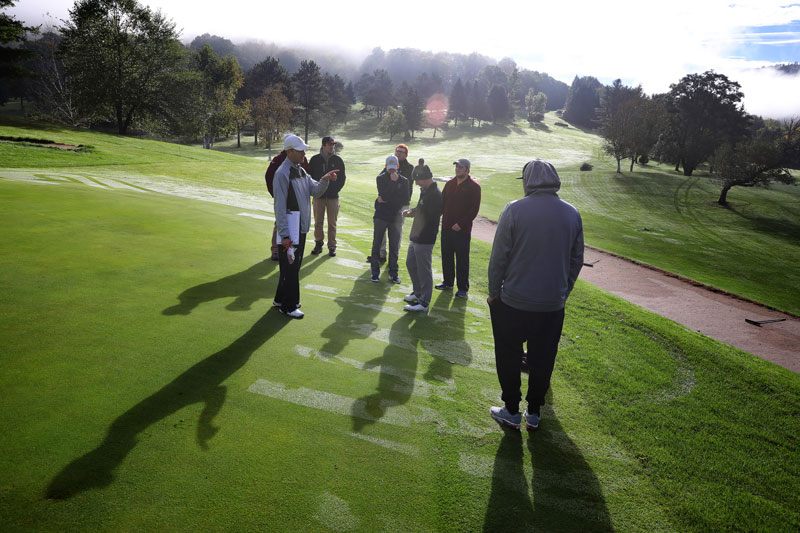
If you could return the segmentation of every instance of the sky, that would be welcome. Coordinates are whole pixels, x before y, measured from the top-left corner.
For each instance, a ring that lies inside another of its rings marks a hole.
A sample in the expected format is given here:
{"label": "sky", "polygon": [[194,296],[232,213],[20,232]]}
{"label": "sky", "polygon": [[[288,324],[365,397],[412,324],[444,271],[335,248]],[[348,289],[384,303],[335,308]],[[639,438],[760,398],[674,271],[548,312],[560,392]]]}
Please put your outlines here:
{"label": "sky", "polygon": [[[666,91],[684,75],[713,69],[742,84],[747,112],[775,118],[800,115],[800,76],[789,77],[757,70],[763,66],[779,63],[800,62],[800,0],[549,0],[509,0],[486,3],[446,0],[405,0],[401,2],[382,2],[355,0],[332,2],[309,0],[287,7],[285,3],[268,0],[235,2],[232,8],[213,9],[205,6],[226,6],[224,2],[199,2],[195,0],[138,0],[174,20],[184,43],[203,33],[221,35],[236,43],[254,39],[288,46],[302,42],[351,55],[358,61],[378,46],[386,50],[404,47],[439,52],[480,53],[498,60],[510,56],[520,68],[542,71],[569,84],[575,76],[593,75],[606,84],[619,77],[628,85],[641,85],[648,94]],[[20,0],[8,12],[29,24],[52,24],[67,18],[72,0]]]}

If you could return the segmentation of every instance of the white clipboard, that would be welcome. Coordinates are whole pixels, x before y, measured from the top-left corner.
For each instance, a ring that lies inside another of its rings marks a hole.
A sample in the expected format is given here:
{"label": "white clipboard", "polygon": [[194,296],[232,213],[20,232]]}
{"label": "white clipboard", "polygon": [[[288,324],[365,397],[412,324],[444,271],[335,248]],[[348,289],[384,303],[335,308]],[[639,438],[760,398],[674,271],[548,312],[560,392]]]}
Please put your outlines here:
{"label": "white clipboard", "polygon": [[[299,237],[300,233],[300,211],[287,211],[286,218],[289,231],[289,237],[293,244],[298,244],[300,239]],[[282,240],[280,234],[276,232],[276,240],[275,244],[281,244]]]}

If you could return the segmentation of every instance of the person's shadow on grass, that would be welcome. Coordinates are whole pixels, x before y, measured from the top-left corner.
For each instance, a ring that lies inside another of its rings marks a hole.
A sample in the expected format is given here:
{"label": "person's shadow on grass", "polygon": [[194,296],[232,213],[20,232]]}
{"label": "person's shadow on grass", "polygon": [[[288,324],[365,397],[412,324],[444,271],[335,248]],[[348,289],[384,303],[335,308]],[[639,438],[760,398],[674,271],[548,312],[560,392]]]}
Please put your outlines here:
{"label": "person's shadow on grass", "polygon": [[114,471],[137,444],[137,436],[154,424],[166,417],[192,404],[199,403],[206,404],[198,419],[197,442],[203,448],[207,448],[207,442],[219,430],[211,423],[224,404],[227,388],[221,384],[244,365],[255,351],[280,331],[289,321],[275,309],[271,309],[244,334],[228,346],[197,363],[161,389],[123,413],[111,424],[103,441],[98,447],[71,462],[52,479],[46,490],[47,499],[67,499],[85,490],[109,486],[114,478]]}
{"label": "person's shadow on grass", "polygon": [[[243,366],[257,349],[269,340],[291,321],[274,309],[270,309],[243,335],[228,346],[197,363],[160,390],[143,400],[121,415],[112,423],[103,442],[95,449],[73,461],[54,477],[46,489],[46,497],[53,499],[66,499],[88,489],[108,486],[113,480],[113,472],[137,444],[137,436],[149,426],[191,404],[205,403],[197,425],[197,441],[200,448],[207,449],[207,443],[219,430],[211,423],[224,404],[227,389],[221,384]],[[187,289],[180,295],[181,305],[165,310],[164,314],[188,314],[201,303],[225,297],[237,296],[236,302],[248,306],[274,292],[277,276],[263,277],[276,268],[264,260],[237,274]],[[303,274],[308,274],[323,262],[316,262],[316,266],[303,268]]]}
{"label": "person's shadow on grass", "polygon": [[278,263],[270,260],[264,260],[238,273],[210,282],[200,284],[185,290],[178,297],[180,303],[165,309],[161,314],[168,315],[188,315],[200,304],[223,298],[236,297],[233,301],[226,306],[226,310],[237,311],[247,311],[257,300],[270,298],[274,295],[276,279],[264,278],[278,269]]}
{"label": "person's shadow on grass", "polygon": [[[472,361],[472,349],[465,337],[465,326],[467,302],[465,298],[454,297],[452,291],[442,290],[432,306],[437,309],[447,309],[447,321],[445,327],[436,327],[438,338],[422,342],[433,358],[424,376],[425,381],[448,381],[452,375],[452,360],[467,367]],[[447,351],[442,350],[440,340],[449,340]]]}
{"label": "person's shadow on grass", "polygon": [[[367,329],[371,331],[375,329],[374,321],[387,297],[393,284],[383,282],[376,284],[371,282],[368,277],[363,276],[355,281],[348,296],[335,298],[334,302],[342,308],[334,320],[322,333],[321,337],[327,340],[320,351],[323,355],[335,356],[340,354],[351,340],[364,338]],[[370,276],[371,272],[367,271],[366,276]],[[360,327],[354,330],[354,325]]]}
{"label": "person's shadow on grass", "polygon": [[[581,452],[564,430],[551,408],[542,406],[543,417],[538,430],[527,433],[527,442],[533,474],[529,487],[523,468],[524,457],[521,432],[504,428],[505,433],[496,454],[492,482],[492,488],[484,523],[484,531],[527,531],[533,529],[545,531],[613,531],[612,526],[599,481]],[[523,421],[522,433],[526,432]]]}
{"label": "person's shadow on grass", "polygon": [[385,416],[388,409],[403,405],[408,402],[413,391],[418,359],[415,330],[417,316],[409,312],[395,321],[390,329],[389,342],[381,356],[366,362],[366,368],[381,367],[376,392],[361,398],[354,403],[351,416],[354,431],[359,432],[367,425],[379,420]]}

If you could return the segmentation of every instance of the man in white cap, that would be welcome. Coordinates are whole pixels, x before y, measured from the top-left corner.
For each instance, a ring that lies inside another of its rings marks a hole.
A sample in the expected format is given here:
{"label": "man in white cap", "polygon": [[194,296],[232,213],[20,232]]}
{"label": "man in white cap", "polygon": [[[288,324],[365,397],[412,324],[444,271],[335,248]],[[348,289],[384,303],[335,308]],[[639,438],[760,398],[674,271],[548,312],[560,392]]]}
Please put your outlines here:
{"label": "man in white cap", "polygon": [[[279,251],[280,276],[273,305],[280,307],[280,312],[294,319],[302,319],[304,314],[299,308],[299,272],[302,260],[306,238],[310,225],[311,212],[310,199],[324,193],[330,181],[336,181],[338,170],[334,169],[322,176],[319,181],[315,181],[301,166],[306,151],[309,147],[297,135],[287,134],[284,138],[284,149],[286,153],[286,159],[275,173],[273,186],[274,192],[274,210],[278,234],[281,240]],[[291,211],[297,215],[288,216]]]}
{"label": "man in white cap", "polygon": [[[565,303],[577,279],[583,264],[584,242],[581,216],[573,206],[559,198],[560,179],[553,165],[541,159],[534,159],[525,165],[522,175],[525,198],[508,203],[501,213],[493,242],[488,271],[488,297],[495,347],[496,366],[505,406],[490,407],[490,414],[498,423],[519,429],[524,418],[527,429],[537,429],[540,419],[540,406],[545,403],[545,395],[549,387],[564,320]],[[526,398],[528,406],[524,414],[518,412],[521,399],[521,364],[524,345],[527,341],[529,384]]]}

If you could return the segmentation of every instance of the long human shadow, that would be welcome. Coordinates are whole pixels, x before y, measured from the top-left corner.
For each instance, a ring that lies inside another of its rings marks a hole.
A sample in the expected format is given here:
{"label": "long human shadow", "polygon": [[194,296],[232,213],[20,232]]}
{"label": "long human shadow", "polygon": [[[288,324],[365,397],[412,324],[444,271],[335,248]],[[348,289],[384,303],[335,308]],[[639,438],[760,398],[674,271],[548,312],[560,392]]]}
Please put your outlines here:
{"label": "long human shadow", "polygon": [[274,296],[275,279],[264,277],[278,270],[278,263],[268,259],[255,264],[244,271],[209,282],[200,284],[185,290],[178,297],[180,303],[161,311],[165,315],[188,315],[200,304],[223,298],[236,297],[233,301],[227,305],[226,309],[233,311],[242,311],[249,310],[254,303],[261,299],[266,299]]}
{"label": "long human shadow", "polygon": [[[180,303],[162,310],[163,315],[188,315],[201,304],[223,298],[236,298],[224,308],[231,311],[246,311],[251,309],[252,305],[262,299],[270,301],[274,296],[277,283],[278,262],[266,259],[238,273],[215,280],[197,285],[183,291],[178,297]],[[300,275],[300,281],[326,262],[327,258],[310,261],[305,257],[301,260]]]}
{"label": "long human shadow", "polygon": [[544,406],[542,410],[543,418],[537,431],[528,433],[527,442],[533,474],[531,480],[527,479],[524,472],[523,436],[515,430],[506,429],[495,458],[491,493],[484,523],[484,531],[527,531],[534,529],[544,531],[613,531],[612,526],[599,481],[580,451],[564,430],[557,417],[549,407]]}
{"label": "long human shadow", "polygon": [[[433,340],[423,341],[423,345],[429,352],[433,358],[424,376],[425,381],[448,381],[452,376],[452,365],[450,361],[456,359],[459,364],[468,365],[472,362],[472,349],[465,336],[465,324],[467,308],[467,299],[454,297],[452,291],[445,290],[440,292],[432,307],[437,309],[447,309],[447,321],[444,326],[436,328],[437,339]],[[444,345],[437,341],[448,340],[447,350],[443,349]]]}
{"label": "long human shadow", "polygon": [[381,368],[375,392],[361,398],[353,404],[352,418],[353,430],[359,432],[367,425],[379,420],[384,417],[388,408],[403,405],[410,399],[413,390],[418,360],[416,322],[417,316],[412,313],[407,313],[395,321],[390,329],[389,342],[381,356],[368,361],[365,366],[369,368]]}
{"label": "long human shadow", "polygon": [[[339,355],[351,340],[361,339],[377,327],[374,322],[390,292],[392,284],[383,282],[375,284],[369,280],[370,271],[355,280],[348,296],[335,298],[334,302],[341,308],[334,321],[321,334],[322,338],[327,339],[320,351],[325,355]],[[398,309],[402,308],[398,304]]]}
{"label": "long human shadow", "polygon": [[46,490],[46,497],[54,499],[67,499],[88,489],[107,487],[114,479],[114,471],[137,444],[137,436],[154,424],[166,417],[192,404],[203,403],[204,407],[199,417],[197,429],[197,444],[205,449],[208,441],[219,431],[212,423],[225,401],[227,387],[220,385],[244,365],[255,351],[281,330],[289,321],[275,309],[271,309],[244,334],[228,346],[195,364],[161,389],[132,407],[120,416],[111,424],[103,441],[98,447],[73,461],[60,471],[51,481]]}

